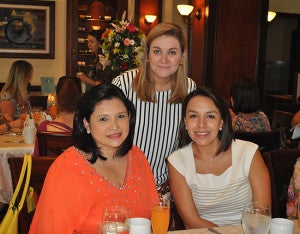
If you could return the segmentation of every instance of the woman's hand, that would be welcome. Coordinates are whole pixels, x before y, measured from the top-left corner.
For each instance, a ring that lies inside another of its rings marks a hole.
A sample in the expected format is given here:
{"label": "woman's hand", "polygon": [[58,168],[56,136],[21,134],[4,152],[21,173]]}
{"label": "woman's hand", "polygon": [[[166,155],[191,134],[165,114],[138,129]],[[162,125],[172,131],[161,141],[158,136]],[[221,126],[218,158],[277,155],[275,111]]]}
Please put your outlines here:
{"label": "woman's hand", "polygon": [[86,79],[90,79],[82,72],[78,72],[76,75],[76,77],[80,79],[81,81],[85,82],[88,80]]}
{"label": "woman's hand", "polygon": [[22,128],[23,126],[22,120],[20,119],[16,119],[16,120],[9,122],[9,124],[11,127],[12,128]]}

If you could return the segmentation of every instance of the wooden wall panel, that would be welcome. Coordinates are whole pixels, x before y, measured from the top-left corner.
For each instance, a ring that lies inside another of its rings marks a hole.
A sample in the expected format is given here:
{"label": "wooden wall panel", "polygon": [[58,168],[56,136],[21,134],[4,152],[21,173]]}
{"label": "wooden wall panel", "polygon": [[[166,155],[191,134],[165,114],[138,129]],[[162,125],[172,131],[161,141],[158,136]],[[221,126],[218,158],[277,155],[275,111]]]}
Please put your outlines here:
{"label": "wooden wall panel", "polygon": [[[265,57],[266,25],[266,17],[268,6],[268,1],[254,0],[250,1],[244,0],[232,0],[228,1],[220,0],[205,0],[205,8],[208,13],[204,18],[204,26],[198,27],[194,25],[192,31],[193,36],[192,45],[192,77],[198,84],[203,84],[216,90],[224,99],[228,99],[229,95],[231,82],[235,79],[243,78],[256,79],[263,85]],[[194,4],[199,4],[200,0],[196,0]],[[202,53],[202,59],[196,54]],[[199,38],[204,36],[204,41]],[[204,28],[204,32],[200,30]],[[201,67],[202,71],[198,68]]]}
{"label": "wooden wall panel", "polygon": [[189,75],[197,84],[198,85],[202,84],[203,80],[203,71],[204,49],[204,33],[205,11],[205,0],[194,0],[192,4],[194,6],[194,10],[192,14],[198,9],[201,9],[202,15],[200,20],[194,19],[194,22],[190,29],[192,29],[189,36],[192,38],[188,38],[189,42],[189,47],[191,48],[189,52],[190,53],[189,55],[193,63],[189,63]]}
{"label": "wooden wall panel", "polygon": [[213,82],[213,87],[225,98],[229,98],[230,87],[231,81],[242,77],[252,79],[256,79],[259,36],[260,14],[260,0],[245,1],[237,0],[231,0],[230,3],[227,1],[220,1],[218,9],[217,30],[215,73],[215,78]]}

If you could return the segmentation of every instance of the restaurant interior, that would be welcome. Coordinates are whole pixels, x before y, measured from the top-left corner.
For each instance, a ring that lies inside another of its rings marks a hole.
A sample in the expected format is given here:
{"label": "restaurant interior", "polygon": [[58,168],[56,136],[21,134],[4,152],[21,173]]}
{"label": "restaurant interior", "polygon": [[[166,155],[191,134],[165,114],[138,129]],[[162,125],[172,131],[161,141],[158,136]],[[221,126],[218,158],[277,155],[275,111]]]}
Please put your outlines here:
{"label": "restaurant interior", "polygon": [[[171,21],[181,26],[186,33],[188,40],[188,73],[198,86],[204,85],[213,88],[229,103],[231,81],[241,78],[256,80],[259,86],[262,103],[261,107],[271,121],[272,131],[267,134],[236,135],[236,138],[249,140],[256,143],[262,147],[263,156],[273,181],[278,180],[288,185],[294,165],[300,152],[298,146],[299,142],[291,140],[289,131],[291,127],[290,123],[293,116],[300,108],[300,0],[286,0],[284,4],[279,0],[254,0],[248,1],[232,0],[228,1],[216,0],[114,0],[53,0],[49,6],[50,10],[47,29],[49,33],[47,37],[49,44],[45,54],[35,51],[31,54],[27,52],[18,51],[12,52],[4,48],[0,48],[0,87],[4,86],[10,66],[16,59],[25,59],[33,65],[34,73],[29,89],[32,106],[41,106],[46,110],[49,106],[48,94],[42,95],[42,80],[50,79],[55,85],[60,77],[66,75],[73,77],[78,71],[82,71],[89,66],[87,62],[89,58],[85,53],[86,47],[85,39],[89,30],[98,28],[108,27],[112,19],[120,19],[125,10],[127,16],[133,23],[147,34],[153,26],[161,22]],[[33,144],[25,144],[13,135],[11,139],[0,137],[0,145],[6,144],[6,148],[2,151],[0,146],[0,154],[4,155],[0,160],[5,175],[0,180],[0,185],[8,187],[9,193],[0,195],[8,199],[16,185],[23,161],[6,160],[17,152],[32,153]],[[42,150],[46,156],[48,150],[60,152],[73,143],[70,134],[59,134],[49,139],[40,132]],[[285,217],[286,193],[279,189],[277,183],[272,183],[272,214],[276,217]],[[47,171],[53,161],[53,157],[44,157],[44,159],[34,159],[35,165],[40,165],[41,170],[31,172],[40,179],[32,180],[40,190]],[[21,233],[27,233],[32,216],[22,211],[20,217]],[[192,12],[187,15],[181,15],[177,9],[178,4],[188,4],[193,6]],[[279,161],[273,161],[272,156],[268,151],[282,150]],[[180,225],[180,218],[175,209],[174,217],[176,229],[183,229]],[[275,18],[268,22],[268,12],[276,12]],[[292,155],[287,163],[282,155]],[[13,147],[16,142],[20,145],[18,151]],[[13,4],[20,1],[10,0],[5,3]],[[33,5],[48,1],[32,1]],[[285,164],[284,168],[279,169],[279,165]]]}
{"label": "restaurant interior", "polygon": [[[198,0],[189,2],[195,7],[189,18],[194,18],[195,12],[200,11],[202,15],[191,24],[186,24],[187,17],[181,16],[177,9],[177,5],[189,1],[159,1],[119,0],[117,1],[102,1],[104,5],[109,6],[105,8],[112,16],[120,19],[123,12],[127,10],[127,17],[133,18],[136,25],[147,34],[151,27],[162,21],[171,21],[176,23],[186,30],[189,46],[189,75],[195,80],[198,85],[206,85],[215,89],[226,99],[229,97],[229,88],[232,80],[241,77],[257,80],[264,99],[270,98],[272,102],[274,97],[269,98],[269,94],[287,95],[294,102],[300,93],[299,74],[299,22],[300,9],[298,0],[288,0],[283,6],[279,0],[262,1],[253,1],[246,3],[232,1],[226,4],[219,0],[209,1]],[[26,58],[34,66],[34,73],[31,85],[34,89],[41,85],[41,77],[53,77],[56,83],[59,77],[66,75],[74,76],[79,69],[78,64],[80,57],[78,53],[78,39],[84,36],[78,29],[80,22],[79,15],[84,13],[85,5],[94,1],[71,1],[64,0],[55,2],[54,18],[50,18],[50,24],[53,29],[51,48],[50,58],[43,58],[43,56],[15,54],[0,51],[1,60],[0,67],[2,74],[0,82],[5,82],[9,67],[16,57]],[[152,24],[145,24],[146,14],[158,16]],[[270,22],[266,21],[268,11],[277,12],[277,16]]]}

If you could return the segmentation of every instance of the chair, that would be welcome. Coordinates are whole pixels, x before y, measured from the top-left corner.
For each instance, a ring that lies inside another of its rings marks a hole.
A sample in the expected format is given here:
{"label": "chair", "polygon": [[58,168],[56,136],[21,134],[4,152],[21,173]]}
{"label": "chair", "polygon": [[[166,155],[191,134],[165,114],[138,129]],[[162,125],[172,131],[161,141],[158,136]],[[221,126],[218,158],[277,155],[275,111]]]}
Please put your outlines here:
{"label": "chair", "polygon": [[246,132],[238,131],[234,132],[234,137],[237,139],[245,140],[250,141],[257,144],[262,153],[266,151],[277,150],[285,147],[285,139],[284,132],[280,129],[278,127],[278,129],[266,132]]}
{"label": "chair", "polygon": [[33,107],[35,106],[38,107],[42,107],[44,111],[46,108],[47,110],[47,104],[48,96],[29,96],[30,105]]}
{"label": "chair", "polygon": [[294,115],[293,113],[279,110],[274,110],[272,116],[272,128],[274,129],[280,127],[292,128],[291,127],[291,122]]}
{"label": "chair", "polygon": [[72,134],[73,133],[67,132],[57,132],[41,131],[37,131],[36,137],[37,136],[39,150],[39,154],[44,156],[55,155],[60,155],[64,150],[73,145]]}
{"label": "chair", "polygon": [[[32,169],[31,173],[30,186],[33,187],[38,196],[41,192],[46,175],[51,165],[54,161],[56,157],[32,157]],[[34,214],[34,210],[28,214],[26,201],[19,215],[19,234],[24,234],[29,232],[29,228]],[[15,189],[18,182],[19,177],[21,170],[23,162],[23,157],[11,157],[13,158],[8,158],[8,162],[10,167],[12,179],[13,189]],[[17,199],[19,202],[21,195],[20,193]]]}
{"label": "chair", "polygon": [[272,217],[274,218],[279,217],[286,218],[286,208],[288,188],[292,174],[293,174],[294,166],[298,157],[300,156],[300,148],[290,149],[265,152],[263,154],[263,158],[269,170],[271,181],[272,206]]}

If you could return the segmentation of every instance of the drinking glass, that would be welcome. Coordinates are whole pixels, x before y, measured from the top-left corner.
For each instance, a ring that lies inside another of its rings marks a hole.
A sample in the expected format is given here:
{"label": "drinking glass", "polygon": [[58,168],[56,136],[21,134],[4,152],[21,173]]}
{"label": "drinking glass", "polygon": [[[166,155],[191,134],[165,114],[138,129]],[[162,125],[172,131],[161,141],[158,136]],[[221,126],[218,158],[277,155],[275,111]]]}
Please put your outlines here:
{"label": "drinking glass", "polygon": [[57,115],[58,111],[58,107],[57,104],[52,104],[49,106],[49,110],[50,116],[53,118],[51,119],[55,119]]}
{"label": "drinking glass", "polygon": [[242,223],[243,229],[245,234],[267,234],[270,228],[271,212],[270,206],[266,204],[258,202],[250,202],[245,204],[243,211],[242,218]]}
{"label": "drinking glass", "polygon": [[110,207],[106,207],[103,211],[102,220],[102,227],[99,228],[100,232],[98,233],[102,233],[103,230],[103,234],[128,234],[129,232],[129,227],[126,223],[126,221],[129,217],[129,211],[126,207],[118,206],[108,206]]}
{"label": "drinking glass", "polygon": [[31,113],[32,118],[34,121],[36,125],[37,127],[42,119],[43,115],[43,111],[42,107],[33,107]]}
{"label": "drinking glass", "polygon": [[169,200],[160,195],[158,199],[153,203],[151,218],[152,230],[154,234],[165,234],[167,233],[170,219],[170,204]]}
{"label": "drinking glass", "polygon": [[20,107],[19,112],[19,117],[24,124],[25,121],[27,116],[28,110],[25,106],[21,106],[23,107]]}

